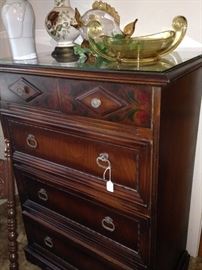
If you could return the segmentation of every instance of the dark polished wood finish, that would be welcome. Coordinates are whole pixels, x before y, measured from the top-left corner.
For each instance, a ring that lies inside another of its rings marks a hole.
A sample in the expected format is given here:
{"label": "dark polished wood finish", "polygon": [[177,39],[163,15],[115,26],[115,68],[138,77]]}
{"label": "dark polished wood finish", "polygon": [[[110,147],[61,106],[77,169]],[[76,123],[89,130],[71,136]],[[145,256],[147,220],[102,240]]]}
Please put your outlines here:
{"label": "dark polished wood finish", "polygon": [[[187,270],[189,258],[186,248],[187,229],[197,132],[201,98],[202,84],[201,55],[164,72],[116,71],[48,68],[38,66],[10,65],[0,65],[1,117],[4,134],[11,142],[13,167],[20,197],[28,243],[25,251],[27,259],[45,269],[98,270],[163,270]],[[115,192],[108,191],[105,186],[110,177],[110,172]],[[15,231],[14,213],[13,211],[11,231]]]}
{"label": "dark polished wood finish", "polygon": [[5,165],[6,161],[4,160],[0,160],[0,199],[5,198],[7,198],[7,188],[5,179],[6,167],[6,163]]}

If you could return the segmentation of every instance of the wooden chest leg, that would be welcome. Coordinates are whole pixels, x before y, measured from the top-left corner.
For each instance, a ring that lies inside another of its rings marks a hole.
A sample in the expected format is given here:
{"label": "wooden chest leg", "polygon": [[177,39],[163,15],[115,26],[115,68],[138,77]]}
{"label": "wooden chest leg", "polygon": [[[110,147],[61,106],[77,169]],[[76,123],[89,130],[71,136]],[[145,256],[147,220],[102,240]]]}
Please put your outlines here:
{"label": "wooden chest leg", "polygon": [[189,266],[190,256],[188,252],[186,251],[185,250],[181,257],[177,266],[176,270],[188,270]]}

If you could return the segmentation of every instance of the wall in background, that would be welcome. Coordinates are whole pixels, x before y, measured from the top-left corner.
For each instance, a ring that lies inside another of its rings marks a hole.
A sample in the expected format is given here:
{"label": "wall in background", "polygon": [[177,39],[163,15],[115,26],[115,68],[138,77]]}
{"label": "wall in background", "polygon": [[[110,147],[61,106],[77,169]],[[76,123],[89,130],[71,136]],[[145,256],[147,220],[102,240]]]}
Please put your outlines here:
{"label": "wall in background", "polygon": [[[119,14],[121,18],[121,26],[123,26],[137,18],[138,18],[138,22],[136,28],[135,35],[139,35],[148,34],[165,30],[171,28],[173,18],[178,15],[182,15],[186,17],[188,21],[188,29],[186,37],[186,40],[188,40],[190,46],[190,41],[192,41],[192,45],[196,46],[198,42],[202,44],[202,0],[103,0],[115,7]],[[54,4],[54,0],[29,0],[33,7],[35,12],[36,20],[36,30],[45,30],[44,22],[45,18],[49,11],[53,8]],[[93,0],[70,0],[72,7],[77,7],[82,15],[84,13],[92,7]],[[51,40],[46,32],[43,35],[43,39]],[[4,30],[0,19],[0,31]],[[0,8],[5,1],[6,0],[0,0]]]}
{"label": "wall in background", "polygon": [[[0,19],[0,31],[2,31],[4,29],[1,21],[1,17]],[[1,8],[5,1],[6,0],[0,0],[0,8]]]}
{"label": "wall in background", "polygon": [[[136,18],[138,18],[138,22],[136,28],[136,34],[139,35],[162,31],[171,27],[172,21],[173,18],[178,15],[182,15],[186,17],[189,23],[187,35],[189,37],[193,40],[202,43],[202,0],[134,0],[103,0],[112,5],[117,10],[120,15],[121,19],[121,25],[123,26],[132,21]],[[44,20],[47,14],[54,4],[54,0],[30,0],[33,6],[36,11],[36,29],[44,29]],[[82,14],[89,9],[94,1],[90,0],[71,0],[72,7],[77,7]]]}
{"label": "wall in background", "polygon": [[189,222],[189,226],[187,244],[187,248],[192,256],[197,256],[200,242],[200,237],[202,225],[202,103],[201,106],[201,113],[198,132],[198,138],[196,150],[195,167],[193,179],[192,194],[190,213]]}
{"label": "wall in background", "polygon": [[[185,38],[182,44],[183,47],[197,47],[202,46],[202,0],[103,0],[116,8],[121,18],[121,25],[122,27],[136,18],[138,18],[138,22],[136,28],[135,35],[140,35],[163,31],[171,28],[173,18],[178,15],[182,15],[186,17],[188,21],[188,30]],[[202,174],[202,112],[201,115],[201,119],[198,137],[194,176],[192,194],[191,210],[190,213],[187,247],[192,256],[196,256],[198,247],[201,227],[202,207],[202,180],[201,182]],[[43,48],[50,50],[55,45],[49,37],[45,30],[44,23],[45,18],[48,13],[54,6],[54,0],[29,0],[34,9],[36,18],[36,42],[44,45]],[[82,14],[89,9],[94,1],[92,0],[70,0],[72,7],[77,7]],[[0,155],[1,157],[4,148],[0,147]],[[1,48],[5,49],[5,45],[0,44],[0,52]],[[0,32],[3,28],[1,21],[0,20]],[[0,0],[0,7],[3,1],[5,0]]]}

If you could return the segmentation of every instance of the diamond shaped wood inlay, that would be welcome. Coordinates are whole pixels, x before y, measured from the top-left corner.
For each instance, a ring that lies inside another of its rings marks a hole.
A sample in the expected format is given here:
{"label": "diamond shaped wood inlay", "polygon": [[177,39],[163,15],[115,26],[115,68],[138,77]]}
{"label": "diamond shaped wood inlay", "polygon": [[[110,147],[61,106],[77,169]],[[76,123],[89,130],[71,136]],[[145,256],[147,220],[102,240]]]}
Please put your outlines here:
{"label": "diamond shaped wood inlay", "polygon": [[32,100],[41,94],[42,92],[37,88],[29,82],[23,78],[21,78],[14,83],[8,87],[10,91],[11,91],[19,97],[25,101],[28,102]]}
{"label": "diamond shaped wood inlay", "polygon": [[93,89],[92,89],[84,94],[81,95],[76,98],[77,101],[86,107],[91,111],[102,116],[109,114],[121,109],[129,104],[125,101],[120,99],[112,94],[107,90],[102,87],[99,86]]}

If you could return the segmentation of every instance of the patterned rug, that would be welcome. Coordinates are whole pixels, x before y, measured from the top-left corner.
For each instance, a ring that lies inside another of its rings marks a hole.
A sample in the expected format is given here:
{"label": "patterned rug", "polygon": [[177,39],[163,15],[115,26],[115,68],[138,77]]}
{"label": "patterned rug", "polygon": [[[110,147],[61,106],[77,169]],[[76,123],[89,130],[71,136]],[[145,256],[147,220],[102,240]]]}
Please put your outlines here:
{"label": "patterned rug", "polygon": [[[7,217],[6,208],[6,203],[5,203],[1,205],[0,206],[0,240],[0,270],[9,270],[8,267],[8,261],[7,236],[7,222],[6,215]],[[19,257],[19,269],[22,270],[40,270],[39,268],[32,264],[27,262],[24,255],[23,248],[26,244],[26,237],[24,231],[23,223],[22,222],[21,215],[19,214],[18,216],[18,235],[19,253],[18,251]],[[192,257],[190,265],[189,270],[202,270],[202,258],[193,259]],[[19,204],[17,208],[18,210],[18,214],[19,212],[20,214],[20,207]]]}

